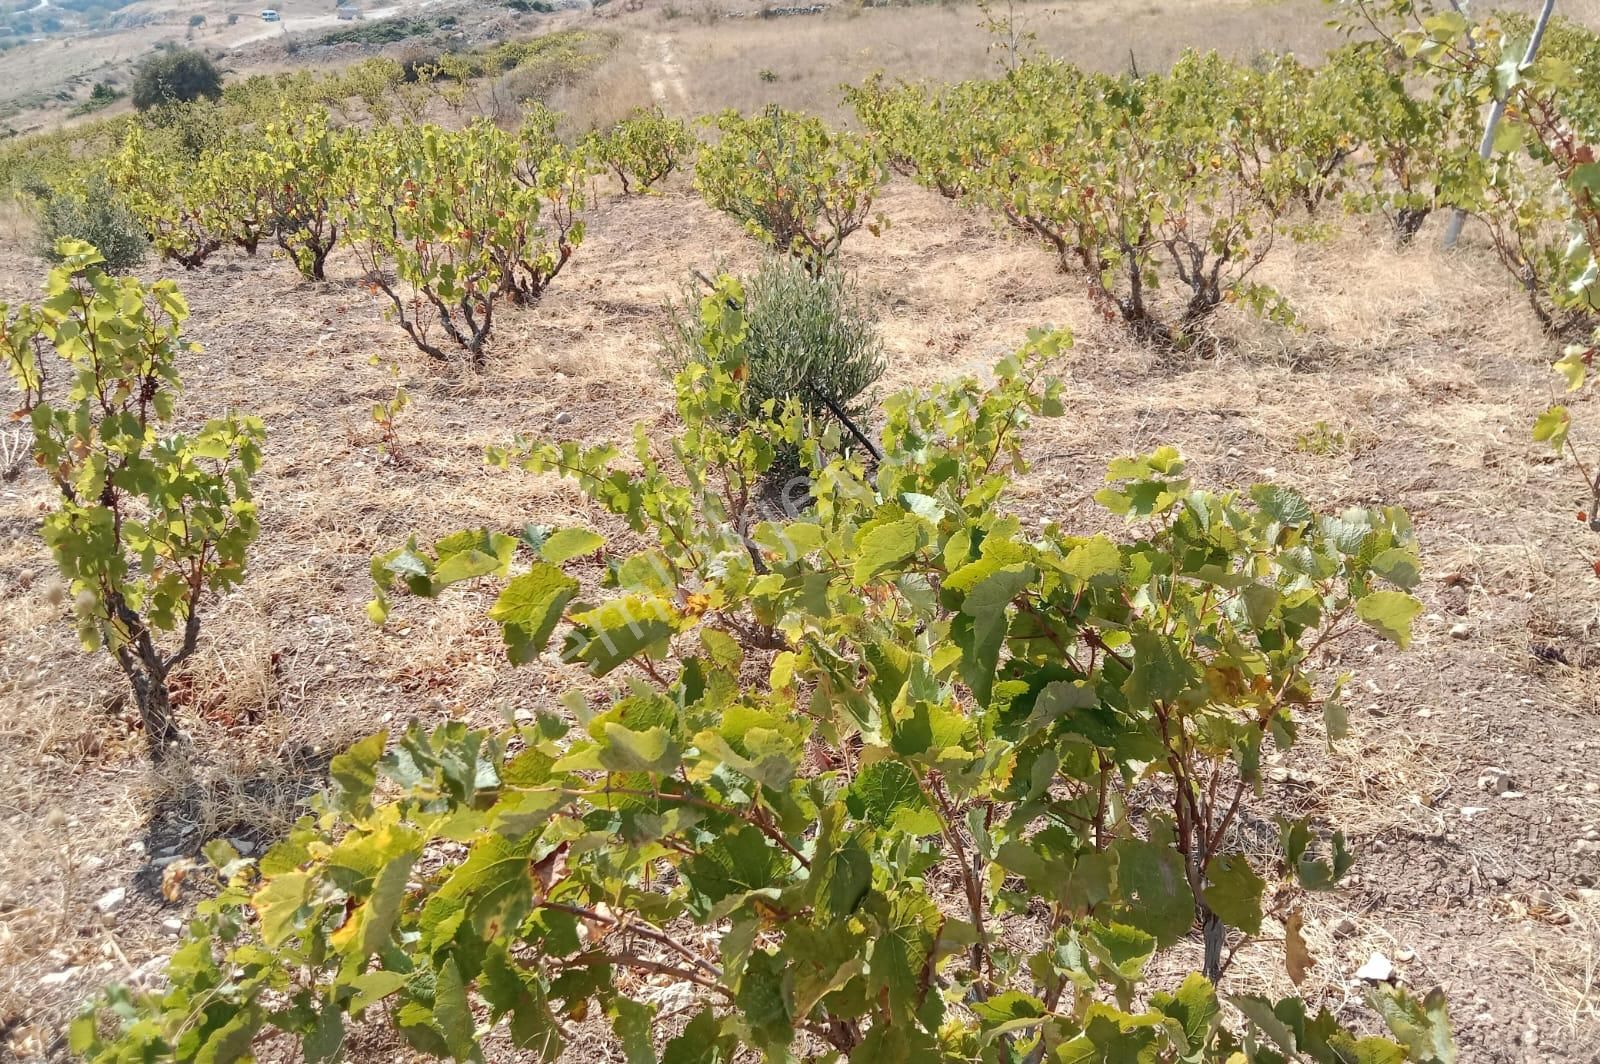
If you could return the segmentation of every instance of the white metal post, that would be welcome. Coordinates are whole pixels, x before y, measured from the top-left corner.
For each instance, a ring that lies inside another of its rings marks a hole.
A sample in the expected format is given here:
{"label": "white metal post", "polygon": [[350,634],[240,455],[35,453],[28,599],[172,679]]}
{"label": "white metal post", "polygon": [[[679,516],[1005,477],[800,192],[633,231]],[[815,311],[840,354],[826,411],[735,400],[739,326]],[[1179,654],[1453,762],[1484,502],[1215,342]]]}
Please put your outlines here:
{"label": "white metal post", "polygon": [[[1480,159],[1487,161],[1491,156],[1497,127],[1503,118],[1507,105],[1507,93],[1496,97],[1489,114],[1479,151]],[[1554,11],[1556,0],[1545,0],[1520,66],[1525,67],[1533,61]],[[1453,212],[1446,229],[1443,245],[1446,249],[1453,249],[1456,245],[1465,222],[1466,212],[1458,207]]]}

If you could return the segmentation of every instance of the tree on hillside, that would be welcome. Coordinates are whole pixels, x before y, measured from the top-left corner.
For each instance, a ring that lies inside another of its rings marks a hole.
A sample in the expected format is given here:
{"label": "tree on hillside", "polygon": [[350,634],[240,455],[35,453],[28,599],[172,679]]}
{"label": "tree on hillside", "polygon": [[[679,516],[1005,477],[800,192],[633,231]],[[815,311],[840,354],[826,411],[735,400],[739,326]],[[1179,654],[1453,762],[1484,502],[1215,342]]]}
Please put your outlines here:
{"label": "tree on hillside", "polygon": [[150,57],[138,68],[132,88],[132,99],[136,109],[143,110],[171,102],[188,102],[204,97],[214,100],[222,95],[221,74],[213,63],[199,51],[177,50],[166,54]]}

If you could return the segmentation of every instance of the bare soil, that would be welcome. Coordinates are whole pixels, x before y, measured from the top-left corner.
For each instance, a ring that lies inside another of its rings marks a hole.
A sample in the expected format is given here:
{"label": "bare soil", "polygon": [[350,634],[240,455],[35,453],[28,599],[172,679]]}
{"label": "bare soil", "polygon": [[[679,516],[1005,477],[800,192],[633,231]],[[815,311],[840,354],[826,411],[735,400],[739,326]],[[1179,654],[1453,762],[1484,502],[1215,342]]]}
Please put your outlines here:
{"label": "bare soil", "polygon": [[[1043,250],[924,190],[898,182],[882,198],[888,233],[853,237],[843,253],[876,310],[890,355],[890,388],[983,372],[1034,326],[1051,322],[1074,330],[1067,417],[1041,424],[1028,443],[1034,469],[1015,485],[1013,505],[1029,518],[1091,528],[1106,523],[1091,501],[1108,459],[1168,442],[1184,450],[1198,484],[1237,489],[1267,478],[1294,485],[1323,509],[1382,501],[1409,509],[1424,547],[1426,616],[1409,651],[1358,639],[1335,648],[1325,672],[1350,672],[1354,736],[1327,749],[1311,737],[1279,760],[1260,810],[1309,811],[1350,831],[1361,860],[1343,890],[1302,900],[1316,965],[1302,992],[1350,1017],[1362,1009],[1355,969],[1381,951],[1414,986],[1446,988],[1466,1061],[1600,1061],[1600,608],[1595,538],[1574,519],[1578,479],[1530,440],[1528,425],[1551,396],[1550,347],[1482,247],[1441,255],[1431,228],[1411,250],[1394,249],[1380,225],[1352,221],[1328,244],[1281,248],[1271,275],[1302,312],[1301,332],[1225,317],[1225,353],[1206,362],[1131,347]],[[180,279],[193,309],[190,334],[206,348],[185,369],[188,420],[234,405],[263,415],[271,433],[258,491],[264,529],[243,588],[209,607],[203,648],[180,684],[180,715],[197,740],[193,766],[152,774],[111,664],[81,652],[37,527],[52,497],[34,470],[0,487],[0,1060],[59,1059],[64,1021],[103,982],[151,978],[172,946],[186,907],[161,900],[160,870],[218,835],[256,849],[284,828],[334,750],[355,737],[410,718],[491,724],[518,707],[549,706],[582,675],[543,662],[512,671],[485,616],[487,591],[404,605],[381,633],[364,619],[370,556],[405,539],[479,525],[513,530],[530,521],[616,527],[559,481],[485,469],[481,449],[521,432],[596,442],[671,427],[670,394],[656,366],[663,308],[692,269],[748,268],[756,249],[736,225],[706,209],[680,174],[658,198],[602,196],[586,241],[544,302],[501,318],[486,368],[476,375],[427,361],[389,324],[344,257],[326,286],[302,282],[287,263],[230,256]],[[1273,929],[1236,957],[1227,989],[1289,991]],[[414,402],[399,418],[397,454],[385,453],[368,411],[391,387],[385,363],[397,363]],[[36,298],[45,265],[14,245],[0,247],[0,300]],[[1510,773],[1508,794],[1479,789],[1488,768]],[[398,1060],[394,1046],[377,1039],[355,1059]],[[586,1039],[572,1060],[621,1057]],[[1593,401],[1573,411],[1579,426],[1600,424]]]}

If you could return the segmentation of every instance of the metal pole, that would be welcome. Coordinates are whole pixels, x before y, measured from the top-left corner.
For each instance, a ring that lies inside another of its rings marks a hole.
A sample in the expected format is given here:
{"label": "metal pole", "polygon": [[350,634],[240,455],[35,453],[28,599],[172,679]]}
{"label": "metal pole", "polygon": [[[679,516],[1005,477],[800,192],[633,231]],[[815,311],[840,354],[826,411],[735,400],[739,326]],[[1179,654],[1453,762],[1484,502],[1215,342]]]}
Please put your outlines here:
{"label": "metal pole", "polygon": [[[1497,128],[1503,118],[1509,93],[1496,98],[1488,118],[1479,150],[1479,158],[1485,162],[1490,158]],[[1519,69],[1527,66],[1533,61],[1554,11],[1556,0],[1545,0]],[[1445,250],[1453,249],[1456,245],[1465,222],[1466,211],[1458,207],[1453,212],[1446,230],[1443,243]]]}

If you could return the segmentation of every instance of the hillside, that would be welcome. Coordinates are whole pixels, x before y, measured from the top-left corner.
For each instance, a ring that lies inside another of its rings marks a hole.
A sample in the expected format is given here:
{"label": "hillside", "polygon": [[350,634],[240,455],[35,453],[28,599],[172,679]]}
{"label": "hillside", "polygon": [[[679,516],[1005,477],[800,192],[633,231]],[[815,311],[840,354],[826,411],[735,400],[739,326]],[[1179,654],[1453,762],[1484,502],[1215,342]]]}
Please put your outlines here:
{"label": "hillside", "polygon": [[[1362,635],[1320,656],[1319,672],[1348,675],[1349,738],[1269,752],[1264,790],[1239,831],[1266,850],[1274,811],[1343,827],[1360,859],[1338,890],[1304,896],[1304,936],[1314,962],[1297,992],[1347,1020],[1361,1016],[1359,968],[1381,953],[1413,988],[1444,988],[1463,1062],[1600,1061],[1600,582],[1591,568],[1596,536],[1573,518],[1582,486],[1527,428],[1555,395],[1551,345],[1475,222],[1457,251],[1441,252],[1442,210],[1403,248],[1380,217],[1323,213],[1324,240],[1278,246],[1260,273],[1299,313],[1293,329],[1223,306],[1216,358],[1136,344],[1034,238],[897,175],[876,199],[888,229],[854,234],[841,254],[882,334],[888,366],[879,395],[989,371],[1037,325],[1070,329],[1063,417],[1034,424],[1023,441],[1031,470],[1012,485],[1007,504],[1027,529],[1053,523],[1078,535],[1122,527],[1092,502],[1109,461],[1169,444],[1183,452],[1195,485],[1226,492],[1267,480],[1298,490],[1320,514],[1382,503],[1409,511],[1421,550],[1420,615],[1408,650]],[[594,177],[586,237],[547,295],[500,312],[482,369],[436,364],[405,339],[351,254],[334,252],[327,284],[303,280],[280,255],[222,250],[194,272],[148,260],[135,275],[176,278],[193,313],[185,333],[204,349],[185,364],[179,421],[235,407],[260,415],[269,433],[255,492],[263,527],[242,586],[210,606],[199,651],[174,680],[175,704],[199,751],[193,765],[151,770],[122,677],[107,655],[83,653],[39,526],[57,490],[26,463],[0,490],[0,1060],[65,1059],[64,1024],[96,989],[113,979],[153,984],[195,900],[163,898],[162,871],[216,837],[251,855],[281,837],[326,779],[329,757],[377,728],[456,721],[489,729],[570,689],[615,698],[624,684],[544,657],[512,670],[487,614],[495,588],[474,585],[431,602],[401,601],[384,629],[367,621],[372,556],[467,527],[582,526],[627,543],[627,525],[560,479],[486,468],[482,453],[518,433],[627,448],[635,425],[660,442],[678,427],[661,353],[671,305],[696,292],[691,273],[749,273],[762,255],[739,223],[709,208],[682,171],[651,196],[623,196],[611,177]],[[683,116],[775,102],[847,121],[838,89],[876,71],[950,81],[993,72],[975,11],[950,6],[707,22],[650,5],[638,12],[551,15],[551,25],[599,23],[618,35],[604,63],[552,101],[592,124],[650,102]],[[1038,49],[1110,71],[1165,69],[1184,47],[1217,45],[1240,59],[1285,50],[1315,56],[1336,43],[1319,4],[1154,0],[1130,14],[1119,3],[1087,0],[1037,15]],[[48,268],[20,211],[0,231],[0,303],[33,302]],[[1231,993],[1291,994],[1281,923],[1270,920],[1227,973]],[[626,1060],[604,1016],[572,1020],[564,1061]],[[85,78],[154,38],[65,41]],[[353,1061],[407,1060],[410,1050],[374,1024],[344,1046]],[[0,56],[0,75],[44,88],[39,65],[49,42]],[[399,379],[411,399],[386,442],[370,414]],[[240,34],[238,68],[280,69],[294,60]],[[1149,978],[1171,981],[1200,962],[1192,935]],[[1572,401],[1575,422],[1600,421],[1592,390]],[[282,1038],[261,1059],[299,1059]],[[1010,931],[1022,940],[1038,930],[1019,912]],[[1600,29],[1600,8],[1569,13]],[[488,1059],[525,1059],[503,1043]],[[662,992],[664,1015],[688,1017]]]}

